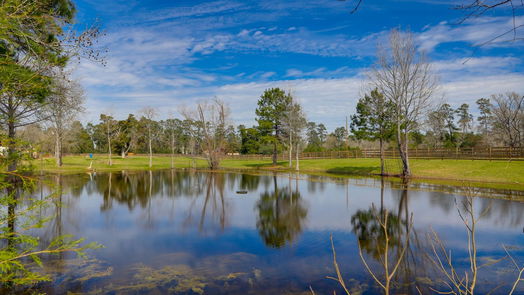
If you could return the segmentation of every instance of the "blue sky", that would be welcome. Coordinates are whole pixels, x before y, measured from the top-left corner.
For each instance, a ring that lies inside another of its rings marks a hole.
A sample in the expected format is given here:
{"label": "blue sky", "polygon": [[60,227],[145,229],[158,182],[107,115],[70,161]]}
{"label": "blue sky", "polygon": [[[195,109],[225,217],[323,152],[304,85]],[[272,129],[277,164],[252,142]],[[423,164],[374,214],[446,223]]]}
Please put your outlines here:
{"label": "blue sky", "polygon": [[[394,28],[410,29],[414,34],[419,48],[427,52],[442,83],[434,103],[445,101],[455,106],[465,102],[473,105],[476,99],[500,92],[514,91],[524,93],[524,67],[522,63],[524,42],[504,42],[479,48],[475,46],[509,29],[513,23],[506,9],[457,25],[464,13],[451,8],[458,1],[436,0],[366,0],[356,13],[350,14],[354,3],[334,0],[198,1],[77,0],[78,13],[77,20],[80,26],[99,21],[107,34],[99,40],[99,45],[108,49],[107,66],[84,60],[76,66],[76,74],[86,89],[86,108],[85,121],[96,121],[100,112],[111,113],[120,119],[147,106],[158,108],[159,119],[178,114],[178,109],[195,101],[218,97],[229,103],[234,124],[254,124],[256,103],[263,90],[272,87],[283,87],[291,90],[303,105],[309,120],[325,123],[329,130],[345,125],[345,117],[352,114],[359,96],[366,87],[365,72],[373,65],[376,48],[387,41],[387,33]],[[518,11],[517,24],[524,24],[523,11]]]}

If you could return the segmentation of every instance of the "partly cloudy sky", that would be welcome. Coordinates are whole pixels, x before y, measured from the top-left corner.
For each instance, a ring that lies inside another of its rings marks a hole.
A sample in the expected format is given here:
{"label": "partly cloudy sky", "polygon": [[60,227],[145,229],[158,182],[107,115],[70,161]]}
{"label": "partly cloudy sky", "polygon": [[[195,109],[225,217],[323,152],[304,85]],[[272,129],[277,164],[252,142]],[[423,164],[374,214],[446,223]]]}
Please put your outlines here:
{"label": "partly cloudy sky", "polygon": [[419,48],[428,54],[441,83],[440,92],[434,99],[457,106],[465,102],[473,106],[476,99],[496,93],[512,91],[524,93],[523,41],[501,43],[477,46],[510,29],[515,21],[517,25],[524,25],[523,11],[518,11],[515,19],[511,18],[511,11],[503,8],[496,12],[458,24],[465,12],[453,9],[453,5],[461,1],[429,0],[365,0],[357,12],[350,14],[355,2],[332,0],[244,0],[240,1],[160,0],[147,1],[129,0],[76,0],[79,13],[77,17],[80,26],[87,26],[98,20],[106,34],[98,43],[109,50],[106,56],[107,66],[88,61],[75,65],[77,76],[86,89],[86,108],[85,121],[97,121],[100,112],[109,112],[120,119],[147,106],[157,108],[162,119],[176,113],[180,106],[189,105],[196,101],[218,97],[229,103],[235,124],[254,125],[257,100],[265,89],[275,87],[290,88],[303,105],[309,120],[324,123],[331,129],[345,125],[345,118],[353,113],[360,93],[366,88],[365,73],[374,63],[377,47],[387,42],[388,32],[394,28],[410,29],[415,36]]}

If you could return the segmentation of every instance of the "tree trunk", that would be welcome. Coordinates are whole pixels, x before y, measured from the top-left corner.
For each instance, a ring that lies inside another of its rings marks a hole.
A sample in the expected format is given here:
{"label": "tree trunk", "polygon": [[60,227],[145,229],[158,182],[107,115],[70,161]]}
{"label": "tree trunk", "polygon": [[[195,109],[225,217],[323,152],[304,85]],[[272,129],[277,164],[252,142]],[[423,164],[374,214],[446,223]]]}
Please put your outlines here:
{"label": "tree trunk", "polygon": [[278,130],[276,126],[275,128],[275,137],[274,139],[272,161],[273,165],[277,165],[277,146],[278,134]]}
{"label": "tree trunk", "polygon": [[296,167],[295,170],[298,171],[299,171],[299,150],[298,141],[296,145],[295,156]]}
{"label": "tree trunk", "polygon": [[289,166],[289,169],[293,168],[292,167],[292,148],[293,144],[292,139],[292,135],[290,131],[289,138],[289,164],[288,162]]}
{"label": "tree trunk", "polygon": [[18,202],[17,194],[16,189],[12,184],[7,187],[7,193],[9,197],[12,197],[12,201],[8,202],[7,207],[7,227],[4,234],[7,234],[6,245],[8,250],[16,251],[16,247],[17,245],[15,237],[16,236],[15,232],[17,218],[16,209]]}
{"label": "tree trunk", "polygon": [[171,169],[174,169],[174,159],[175,149],[174,140],[172,140],[171,147]]}
{"label": "tree trunk", "polygon": [[57,166],[60,167],[62,166],[62,140],[61,135],[57,130],[57,134],[55,140],[56,140],[55,145],[55,157]]}
{"label": "tree trunk", "polygon": [[17,152],[15,139],[16,135],[16,128],[15,123],[13,119],[8,118],[8,168],[8,172],[12,172],[17,170],[18,159],[17,158]]}
{"label": "tree trunk", "polygon": [[384,153],[384,149],[383,138],[379,138],[380,150],[380,156],[381,174],[382,176],[386,175],[385,171],[385,167],[384,162],[385,164]]}
{"label": "tree trunk", "polygon": [[112,166],[112,155],[111,142],[111,138],[108,132],[108,158],[109,156],[108,162],[109,166]]}
{"label": "tree trunk", "polygon": [[173,169],[175,168],[174,164],[175,148],[175,135],[173,130],[171,130],[171,169]]}
{"label": "tree trunk", "polygon": [[152,140],[150,135],[149,138],[149,168],[152,168]]}
{"label": "tree trunk", "polygon": [[408,148],[409,146],[408,132],[409,131],[405,130],[404,137],[404,142],[403,165],[403,176],[405,177],[409,177],[411,176],[411,172],[409,162]]}
{"label": "tree trunk", "polygon": [[[402,176],[405,177],[409,177],[411,173],[410,171],[409,164],[407,146],[408,146],[407,141],[407,130],[403,135],[402,133],[402,129],[401,128],[400,123],[397,123],[397,138],[399,154],[401,159],[403,168],[402,169]],[[404,137],[404,139],[402,138],[402,134]]]}

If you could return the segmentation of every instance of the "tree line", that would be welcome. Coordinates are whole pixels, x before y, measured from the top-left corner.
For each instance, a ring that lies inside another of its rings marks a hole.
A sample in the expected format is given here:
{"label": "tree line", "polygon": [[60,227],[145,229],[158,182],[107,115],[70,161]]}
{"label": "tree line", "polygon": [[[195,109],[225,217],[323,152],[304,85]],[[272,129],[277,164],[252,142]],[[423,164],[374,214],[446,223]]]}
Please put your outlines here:
{"label": "tree line", "polygon": [[[394,104],[389,101],[375,88],[358,100],[354,116],[350,116],[349,129],[342,125],[329,132],[324,124],[308,121],[300,105],[291,93],[279,88],[267,89],[260,98],[257,110],[257,125],[252,126],[225,124],[220,133],[222,145],[220,149],[224,154],[280,154],[286,152],[296,155],[293,151],[306,152],[337,151],[358,148],[379,148],[383,150],[393,147],[395,143]],[[119,120],[108,114],[101,114],[99,121],[83,124],[79,121],[74,121],[65,128],[56,127],[56,123],[49,125],[33,124],[24,128],[20,134],[21,138],[32,143],[32,147],[44,153],[53,153],[61,147],[65,153],[112,153],[124,158],[131,153],[145,154],[149,153],[199,155],[214,149],[206,146],[202,121],[189,115],[181,118],[156,119],[156,111],[151,108],[146,108],[137,114],[129,114],[126,118]],[[484,146],[500,146],[521,147],[524,143],[524,97],[518,94],[511,92],[504,94],[499,94],[477,100],[478,117],[473,116],[470,105],[465,103],[456,108],[447,103],[437,104],[408,133],[409,148],[466,148]],[[62,112],[68,108],[59,108]]]}
{"label": "tree line", "polygon": [[476,103],[480,115],[475,119],[466,103],[454,109],[449,103],[438,103],[435,98],[439,88],[438,81],[424,52],[419,51],[410,32],[391,30],[389,42],[378,48],[376,62],[367,73],[366,91],[358,101],[356,109],[349,122],[329,132],[323,123],[308,121],[298,98],[288,89],[274,88],[266,89],[258,99],[255,117],[257,122],[254,126],[234,125],[230,119],[230,111],[227,103],[219,99],[196,102],[192,106],[178,109],[180,116],[159,120],[157,109],[146,107],[136,114],[129,114],[125,119],[117,119],[110,113],[101,114],[98,121],[84,124],[75,119],[82,111],[83,94],[81,87],[62,66],[48,66],[49,86],[24,89],[37,96],[29,96],[4,87],[5,101],[0,105],[9,155],[18,153],[14,144],[18,138],[27,141],[30,145],[23,150],[35,150],[45,153],[54,153],[58,167],[62,164],[62,153],[107,153],[109,166],[114,153],[124,158],[131,153],[148,153],[151,167],[153,153],[168,153],[173,155],[178,154],[206,156],[210,168],[217,168],[225,154],[270,154],[276,166],[278,154],[287,153],[289,168],[299,169],[298,153],[378,147],[381,151],[381,165],[384,169],[384,150],[394,148],[398,150],[402,164],[402,175],[410,176],[409,149],[414,147],[445,148],[460,148],[480,146],[500,146],[521,147],[524,143],[524,96],[511,92],[478,99]]}

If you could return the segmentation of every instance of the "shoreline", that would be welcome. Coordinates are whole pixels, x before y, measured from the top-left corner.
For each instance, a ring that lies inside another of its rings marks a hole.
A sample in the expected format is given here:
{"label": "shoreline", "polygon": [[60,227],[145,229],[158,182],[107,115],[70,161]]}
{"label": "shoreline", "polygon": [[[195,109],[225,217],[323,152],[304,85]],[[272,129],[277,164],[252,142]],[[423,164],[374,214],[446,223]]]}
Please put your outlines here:
{"label": "shoreline", "polygon": [[[478,160],[474,161],[468,160],[414,160],[414,175],[410,178],[410,182],[454,186],[468,186],[481,188],[524,192],[524,181],[501,181],[505,177],[500,175],[504,172],[511,175],[519,180],[524,178],[524,162],[515,162]],[[64,158],[64,165],[60,168],[55,166],[53,158],[40,159],[32,162],[36,172],[40,172],[64,174],[73,174],[91,172],[106,172],[127,170],[133,171],[163,170],[172,168],[170,157],[153,157],[154,166],[150,168],[147,164],[148,157],[138,156],[124,158],[113,158],[114,165],[110,167],[106,163],[107,159],[101,158],[93,159],[93,169],[88,169],[91,160],[80,156],[69,156]],[[325,159],[323,160],[304,160],[300,162],[303,167],[297,172],[303,174],[341,178],[360,177],[380,179],[382,177],[394,181],[402,181],[399,176],[381,176],[376,173],[373,159]],[[288,162],[280,161],[278,166],[274,166],[268,161],[246,160],[234,160],[224,159],[218,171],[233,172],[258,172],[297,173],[295,169],[286,167]],[[480,176],[472,177],[452,177],[461,173],[460,169],[464,169],[463,164],[472,164],[493,166],[492,171],[477,170],[488,176],[485,180],[479,180]],[[174,169],[196,169],[200,171],[212,171],[206,168],[206,160],[176,157]],[[433,173],[440,168],[436,164],[444,165],[447,170]],[[425,165],[430,165],[429,169],[416,168]],[[504,169],[500,168],[501,164],[509,165]],[[448,177],[444,176],[448,173]]]}

